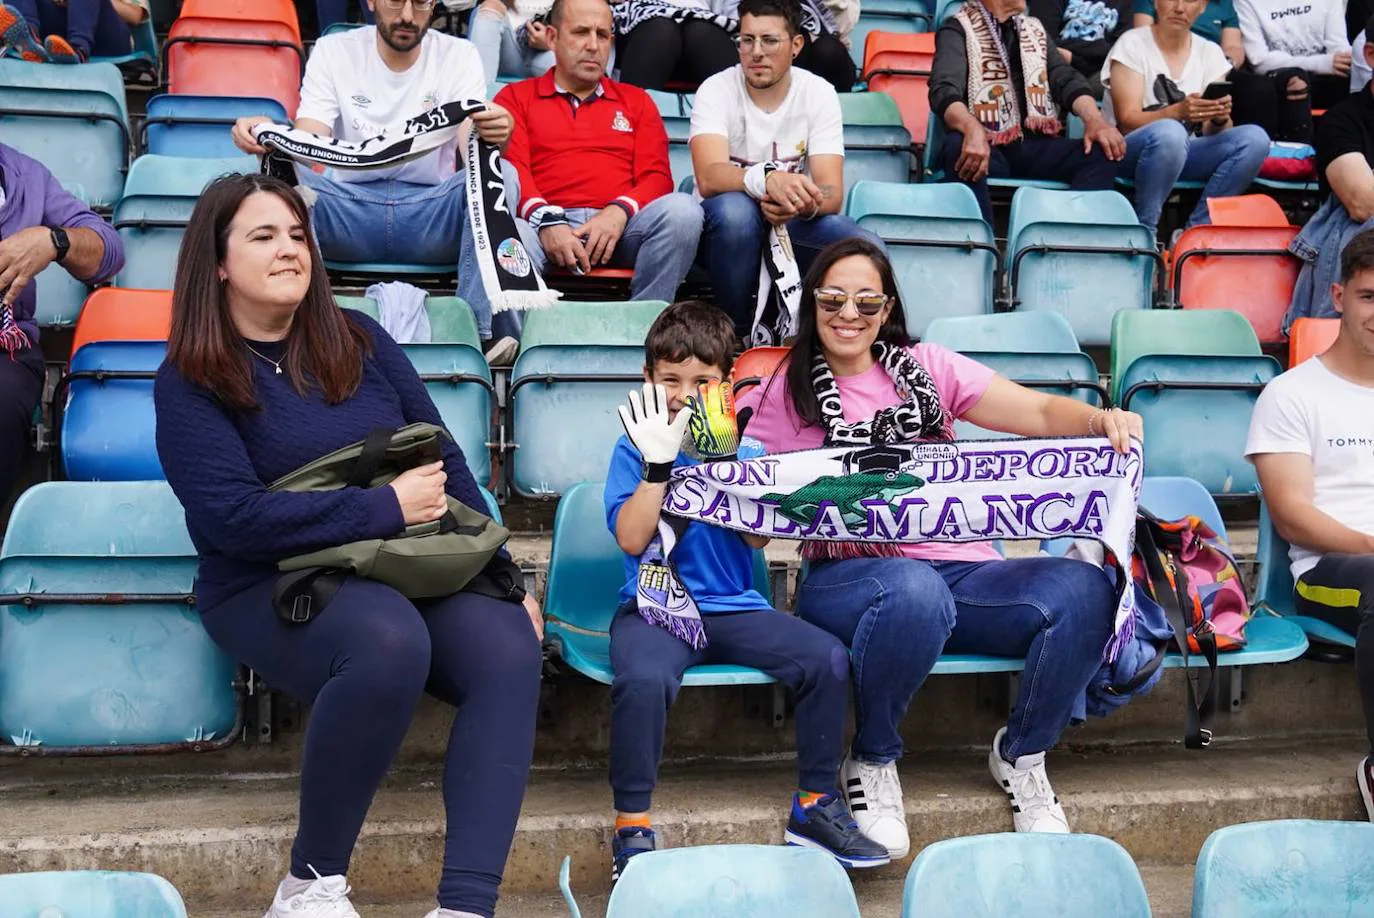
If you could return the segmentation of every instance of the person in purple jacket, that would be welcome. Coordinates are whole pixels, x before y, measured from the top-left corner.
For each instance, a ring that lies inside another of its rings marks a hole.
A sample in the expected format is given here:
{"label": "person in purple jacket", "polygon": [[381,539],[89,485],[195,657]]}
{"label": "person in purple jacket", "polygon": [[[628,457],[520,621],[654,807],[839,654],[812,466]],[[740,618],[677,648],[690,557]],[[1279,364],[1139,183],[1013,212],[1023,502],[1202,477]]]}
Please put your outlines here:
{"label": "person in purple jacket", "polygon": [[55,262],[81,281],[94,284],[109,280],[124,264],[123,244],[112,226],[63,189],[51,173],[39,162],[0,142],[0,505],[4,504],[19,479],[29,443],[33,416],[43,387],[44,365],[34,320],[36,305],[35,276]]}
{"label": "person in purple jacket", "polygon": [[355,918],[345,874],[369,805],[399,748],[421,695],[427,692],[458,708],[450,735],[442,785],[448,824],[435,918],[492,918],[532,758],[541,669],[542,615],[505,551],[486,568],[504,598],[471,590],[415,603],[380,582],[349,575],[324,608],[306,623],[288,623],[273,610],[278,560],[358,540],[386,538],[444,515],[448,495],[484,513],[486,504],[457,444],[444,442],[441,461],[409,470],[382,487],[299,493],[269,492],[268,483],[381,427],[443,423],[422,382],[401,349],[374,320],[336,305],[300,194],[279,180],[257,175],[228,175],[204,190],[189,221],[177,265],[168,353],[155,381],[156,445],[169,484],[182,504],[199,561],[195,593],[204,626],[215,642],[274,686],[311,704],[301,768],[299,822],[287,875],[280,884],[266,918]]}

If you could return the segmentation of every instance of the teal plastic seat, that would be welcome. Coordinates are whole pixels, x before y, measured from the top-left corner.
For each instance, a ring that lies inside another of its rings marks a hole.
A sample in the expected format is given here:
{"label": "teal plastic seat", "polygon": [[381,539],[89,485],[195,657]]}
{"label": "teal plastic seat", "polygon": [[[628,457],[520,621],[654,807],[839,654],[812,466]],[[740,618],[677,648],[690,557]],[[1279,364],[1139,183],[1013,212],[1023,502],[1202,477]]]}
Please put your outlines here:
{"label": "teal plastic seat", "polygon": [[1303,820],[1283,820],[1232,825],[1213,832],[1201,849],[1195,869],[1192,918],[1363,918],[1374,913],[1374,823]]}
{"label": "teal plastic seat", "polygon": [[986,315],[992,313],[1000,262],[992,228],[984,222],[971,189],[959,184],[918,184],[860,181],[851,186],[845,212],[861,226],[879,235],[886,243],[907,318],[908,331],[915,336],[923,336],[930,321],[945,317]]}
{"label": "teal plastic seat", "polygon": [[1303,630],[1312,641],[1351,649],[1356,645],[1354,636],[1323,620],[1297,614],[1295,608],[1295,585],[1292,574],[1288,543],[1279,535],[1272,522],[1266,504],[1261,501],[1257,555],[1260,568],[1254,603],[1263,604]]}
{"label": "teal plastic seat", "polygon": [[75,278],[60,265],[51,264],[33,279],[36,286],[36,304],[35,321],[42,328],[73,326],[91,289]]}
{"label": "teal plastic seat", "polygon": [[846,186],[852,186],[859,181],[908,182],[913,165],[911,150],[912,139],[902,120],[896,101],[888,93],[878,92],[839,93],[843,126],[845,153],[844,171]]}
{"label": "teal plastic seat", "polygon": [[1116,191],[1053,191],[1036,188],[1020,188],[1013,196],[1008,234],[1009,286],[1016,309],[1054,311],[1067,318],[1081,344],[1098,347],[1110,343],[1112,316],[1123,310],[1144,310],[1152,307],[1160,257],[1150,231],[1140,224],[1129,202]]}
{"label": "teal plastic seat", "polygon": [[67,188],[98,209],[110,209],[120,197],[132,147],[127,104],[122,76],[114,64],[104,63],[58,66],[0,58],[0,135],[7,144],[39,161]]}
{"label": "teal plastic seat", "polygon": [[669,96],[677,101],[679,108],[670,112],[663,109],[670,103],[665,99],[660,102],[660,112],[668,139],[670,169],[675,188],[687,178],[694,178],[694,173],[689,142],[690,134],[690,109],[687,105],[684,97],[664,93],[659,96]]}
{"label": "teal plastic seat", "polygon": [[146,873],[99,871],[54,871],[0,875],[0,898],[6,918],[186,918],[187,914],[181,895],[164,878]]}
{"label": "teal plastic seat", "polygon": [[1127,851],[1111,839],[1087,834],[1052,835],[1033,833],[1007,833],[964,837],[937,842],[921,850],[908,872],[903,895],[902,918],[1002,918],[1015,915],[1041,918],[1149,918],[1151,911],[1140,873]]}
{"label": "teal plastic seat", "polygon": [[624,431],[618,412],[629,391],[643,385],[644,339],[650,325],[667,304],[660,301],[587,303],[561,302],[550,309],[529,312],[526,317],[520,353],[512,369],[509,398],[514,449],[511,461],[511,484],[518,493],[530,497],[557,497],[578,482],[604,479],[614,444]]}
{"label": "teal plastic seat", "polygon": [[[35,754],[71,754],[97,747],[104,752],[209,748],[232,742],[242,730],[242,711],[234,684],[238,667],[205,633],[198,611],[188,603],[197,569],[197,557],[186,530],[182,508],[165,482],[46,482],[31,487],[16,502],[0,553],[0,743],[28,747]],[[28,594],[34,601],[22,605],[2,598]]]}
{"label": "teal plastic seat", "polygon": [[[1090,356],[1082,352],[1062,353],[980,352],[968,351],[966,355],[992,369],[1000,375],[1023,386],[1054,395],[1064,396],[1100,407],[1106,405],[1105,388],[1100,384],[1097,366]],[[961,439],[982,439],[1005,437],[1005,433],[988,430],[963,420],[955,420],[955,437]]]}
{"label": "teal plastic seat", "polygon": [[[609,629],[619,602],[618,595],[625,582],[623,555],[606,525],[603,482],[581,482],[568,489],[557,506],[544,605],[547,642],[569,667],[598,682],[609,685],[613,681]],[[775,681],[756,669],[733,665],[714,664],[688,668],[683,680],[683,686],[763,684]],[[771,601],[766,565],[761,552],[755,552],[754,588]]]}
{"label": "teal plastic seat", "polygon": [[133,44],[131,51],[125,54],[109,56],[92,56],[89,60],[93,63],[108,63],[116,66],[136,64],[145,72],[156,73],[159,57],[159,46],[152,18],[149,14],[143,22],[131,29]]}

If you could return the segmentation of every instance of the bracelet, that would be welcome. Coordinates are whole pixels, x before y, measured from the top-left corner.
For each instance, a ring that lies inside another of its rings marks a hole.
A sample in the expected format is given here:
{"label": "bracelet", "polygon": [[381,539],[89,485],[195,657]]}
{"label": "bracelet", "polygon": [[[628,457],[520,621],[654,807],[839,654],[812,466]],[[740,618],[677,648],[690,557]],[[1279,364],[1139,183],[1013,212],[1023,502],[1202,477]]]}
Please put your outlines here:
{"label": "bracelet", "polygon": [[[1104,413],[1102,409],[1096,409],[1090,415],[1088,421],[1088,437],[1100,436],[1095,430],[1097,419]],[[1105,435],[1105,428],[1104,430],[1101,435]]]}

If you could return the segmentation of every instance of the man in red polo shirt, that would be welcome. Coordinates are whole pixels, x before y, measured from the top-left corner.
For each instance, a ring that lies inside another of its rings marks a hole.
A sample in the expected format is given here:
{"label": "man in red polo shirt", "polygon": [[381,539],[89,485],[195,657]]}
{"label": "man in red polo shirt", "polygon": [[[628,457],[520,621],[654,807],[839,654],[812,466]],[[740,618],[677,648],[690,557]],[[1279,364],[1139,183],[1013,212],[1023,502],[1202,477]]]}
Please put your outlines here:
{"label": "man in red polo shirt", "polygon": [[504,156],[519,174],[521,197],[517,211],[523,242],[541,272],[548,261],[579,274],[601,265],[634,267],[631,293],[634,298],[672,301],[696,254],[702,223],[702,210],[690,195],[673,192],[666,132],[656,106],[643,89],[607,79],[605,70],[614,39],[611,10],[606,0],[557,0],[550,14],[548,31],[556,64],[541,77],[506,86],[493,101],[511,111],[516,124]]}

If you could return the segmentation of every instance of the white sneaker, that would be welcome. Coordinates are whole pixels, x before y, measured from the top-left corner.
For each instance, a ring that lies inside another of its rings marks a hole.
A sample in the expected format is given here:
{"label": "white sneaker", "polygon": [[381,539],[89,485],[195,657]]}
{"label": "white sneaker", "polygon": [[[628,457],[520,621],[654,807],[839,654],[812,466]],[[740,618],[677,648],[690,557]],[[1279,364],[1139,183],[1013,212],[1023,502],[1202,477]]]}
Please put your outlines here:
{"label": "white sneaker", "polygon": [[910,841],[905,816],[903,795],[895,762],[879,765],[866,763],[846,756],[841,769],[841,784],[850,810],[861,832],[871,840],[887,848],[893,860],[906,857],[910,849]]}
{"label": "white sneaker", "polygon": [[1014,765],[1006,762],[1000,751],[1002,739],[1007,730],[1004,726],[996,734],[989,757],[989,767],[992,775],[1011,800],[1015,831],[1065,834],[1071,832],[1066,816],[1048,780],[1044,765],[1045,752],[1018,757]]}
{"label": "white sneaker", "polygon": [[510,366],[519,352],[519,342],[512,336],[503,336],[489,343],[485,349],[484,356],[489,366]]}
{"label": "white sneaker", "polygon": [[302,892],[288,898],[283,898],[280,885],[275,895],[272,905],[263,918],[361,918],[348,899],[351,890],[344,875],[335,875],[322,877],[316,872],[316,880]]}
{"label": "white sneaker", "polygon": [[1357,782],[1369,821],[1374,822],[1374,756],[1370,756],[1361,760],[1357,769]]}

